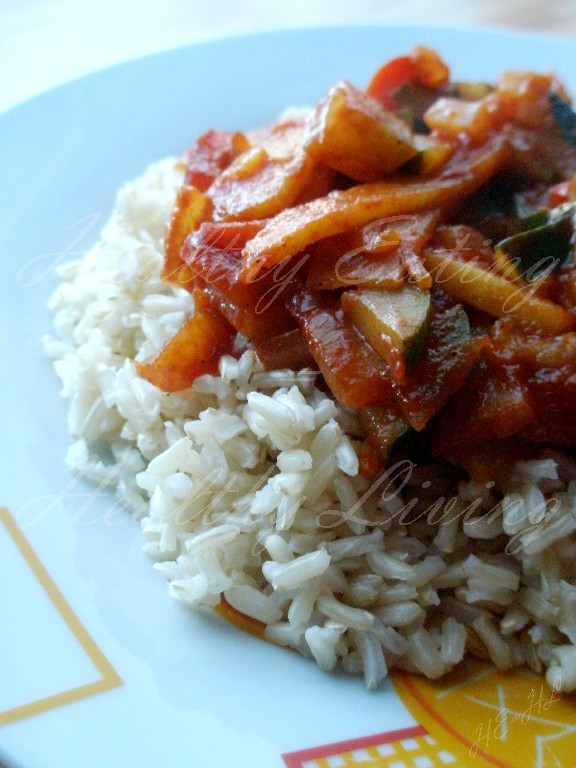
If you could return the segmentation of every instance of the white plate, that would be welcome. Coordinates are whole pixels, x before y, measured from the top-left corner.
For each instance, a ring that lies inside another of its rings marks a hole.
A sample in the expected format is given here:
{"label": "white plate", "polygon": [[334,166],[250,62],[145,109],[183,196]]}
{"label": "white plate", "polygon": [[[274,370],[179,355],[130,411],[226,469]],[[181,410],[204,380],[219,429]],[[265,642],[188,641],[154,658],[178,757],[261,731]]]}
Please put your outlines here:
{"label": "white plate", "polygon": [[86,250],[112,206],[117,188],[151,162],[182,150],[209,127],[243,129],[266,123],[287,105],[312,103],[336,80],[346,78],[363,87],[381,62],[422,42],[438,49],[450,64],[456,77],[491,80],[504,68],[554,69],[576,92],[576,47],[564,42],[476,31],[375,27],[299,30],[208,43],[145,58],[86,77],[34,99],[0,117],[0,145],[2,149],[0,294],[3,409],[0,448],[0,505],[9,509],[0,515],[0,713],[7,723],[0,731],[0,761],[25,768],[217,767],[270,768],[301,764],[289,752],[415,726],[415,722],[389,683],[376,693],[367,693],[361,680],[326,676],[307,660],[268,645],[223,623],[218,617],[192,614],[167,597],[165,584],[140,551],[140,531],[136,522],[123,518],[110,499],[72,479],[62,467],[66,445],[66,406],[39,340],[52,326],[45,304],[55,284],[53,266]]}

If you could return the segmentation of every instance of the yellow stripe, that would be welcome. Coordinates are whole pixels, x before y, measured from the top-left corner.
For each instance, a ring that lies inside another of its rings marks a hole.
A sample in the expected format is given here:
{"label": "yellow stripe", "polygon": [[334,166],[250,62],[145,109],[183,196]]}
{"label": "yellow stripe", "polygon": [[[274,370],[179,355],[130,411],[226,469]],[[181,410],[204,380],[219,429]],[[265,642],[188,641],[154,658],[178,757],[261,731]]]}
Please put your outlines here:
{"label": "yellow stripe", "polygon": [[25,537],[7,508],[0,506],[0,520],[32,572],[48,597],[82,648],[101,675],[101,679],[96,681],[54,694],[5,711],[0,713],[0,725],[10,723],[62,705],[67,704],[121,685],[123,681],[119,676],[72,609]]}

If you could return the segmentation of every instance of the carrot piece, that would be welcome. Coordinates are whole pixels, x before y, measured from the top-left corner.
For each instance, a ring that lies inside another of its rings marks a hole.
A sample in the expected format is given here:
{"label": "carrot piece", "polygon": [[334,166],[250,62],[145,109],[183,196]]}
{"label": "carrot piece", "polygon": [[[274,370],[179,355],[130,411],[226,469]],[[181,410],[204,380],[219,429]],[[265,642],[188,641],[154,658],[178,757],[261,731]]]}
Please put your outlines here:
{"label": "carrot piece", "polygon": [[335,290],[357,286],[392,290],[400,288],[404,282],[406,269],[399,250],[400,241],[391,237],[378,252],[368,252],[363,244],[358,245],[359,239],[352,233],[343,233],[322,240],[311,247],[307,279],[307,285],[312,290]]}
{"label": "carrot piece", "polygon": [[425,113],[423,119],[430,129],[444,136],[459,136],[464,133],[477,143],[485,141],[491,130],[495,127],[497,116],[495,112],[496,98],[491,94],[482,99],[473,101],[466,101],[458,98],[444,97],[437,99]]}
{"label": "carrot piece", "polygon": [[234,220],[248,220],[273,216],[292,204],[309,186],[318,163],[304,150],[305,137],[304,124],[295,120],[275,124],[270,128],[257,133],[252,137],[253,145],[239,156],[216,177],[208,193],[214,205],[216,219],[225,221]]}
{"label": "carrot piece", "polygon": [[456,153],[438,176],[413,179],[409,177],[358,185],[345,190],[336,190],[324,197],[283,211],[271,219],[243,250],[242,278],[247,282],[255,280],[262,269],[269,268],[305,249],[311,244],[323,238],[390,216],[416,213],[434,208],[447,209],[463,197],[474,192],[503,166],[508,153],[506,139],[497,134],[476,150]]}
{"label": "carrot piece", "polygon": [[174,210],[169,224],[166,238],[164,262],[161,276],[163,280],[178,286],[187,286],[193,282],[194,275],[182,260],[181,251],[186,238],[199,227],[200,223],[210,218],[212,209],[212,205],[209,199],[201,192],[193,186],[184,185],[179,190]]}
{"label": "carrot piece", "polygon": [[242,152],[249,148],[249,142],[245,135],[240,132],[210,130],[198,138],[194,146],[188,150],[186,158],[187,168],[185,180],[185,184],[192,186],[202,192],[206,192],[216,177],[223,170]]}
{"label": "carrot piece", "polygon": [[217,373],[220,356],[231,351],[236,332],[228,322],[212,305],[209,298],[197,289],[194,293],[195,303],[195,311],[174,337],[168,341],[155,359],[149,362],[135,364],[139,375],[165,392],[176,392],[188,388],[199,375]]}
{"label": "carrot piece", "polygon": [[265,624],[260,621],[240,612],[229,603],[222,594],[221,601],[214,608],[215,612],[219,614],[226,621],[241,630],[245,632],[261,639],[265,639]]}
{"label": "carrot piece", "polygon": [[432,280],[419,255],[431,236],[439,217],[439,210],[433,210],[418,214],[396,216],[373,222],[360,229],[326,238],[312,246],[307,278],[307,285],[314,290],[330,290],[353,286],[372,288],[396,289],[401,287],[408,274],[421,289],[431,288]]}

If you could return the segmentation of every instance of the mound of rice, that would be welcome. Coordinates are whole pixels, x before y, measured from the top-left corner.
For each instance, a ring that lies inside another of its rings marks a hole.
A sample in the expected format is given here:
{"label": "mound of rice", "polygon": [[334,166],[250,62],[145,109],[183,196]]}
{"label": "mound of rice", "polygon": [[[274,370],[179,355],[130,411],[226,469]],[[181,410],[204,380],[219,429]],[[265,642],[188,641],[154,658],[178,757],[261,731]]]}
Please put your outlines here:
{"label": "mound of rice", "polygon": [[55,319],[55,335],[44,339],[69,406],[69,430],[73,440],[66,459],[71,470],[93,482],[109,486],[141,523],[145,550],[169,584],[170,594],[189,607],[216,606],[224,598],[233,608],[265,625],[265,637],[315,659],[322,669],[363,674],[368,688],[376,688],[392,666],[438,678],[460,662],[467,651],[489,659],[502,670],[524,665],[544,674],[554,690],[576,690],[576,464],[551,450],[535,461],[521,463],[497,482],[483,485],[457,479],[444,467],[416,467],[403,461],[372,482],[359,475],[357,451],[361,434],[357,419],[318,390],[312,371],[265,371],[253,351],[238,345],[238,357],[222,357],[219,376],[201,376],[188,391],[167,395],[137,376],[134,361],[152,358],[194,310],[190,295],[160,281],[164,231],[182,175],[175,160],[169,159],[150,167],[144,176],[120,190],[115,211],[97,243],[83,258],[59,268],[60,283],[49,304]]}

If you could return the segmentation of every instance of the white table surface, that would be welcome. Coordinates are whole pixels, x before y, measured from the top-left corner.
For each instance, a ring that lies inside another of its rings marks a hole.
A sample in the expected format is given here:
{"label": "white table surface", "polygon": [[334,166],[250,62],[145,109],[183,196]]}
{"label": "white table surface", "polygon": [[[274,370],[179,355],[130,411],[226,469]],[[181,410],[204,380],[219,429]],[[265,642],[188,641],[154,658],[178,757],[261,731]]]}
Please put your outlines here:
{"label": "white table surface", "polygon": [[92,4],[83,0],[0,0],[0,111],[54,86],[103,67],[149,53],[213,37],[235,35],[244,32],[302,26],[359,23],[383,23],[460,25],[513,29],[576,39],[576,5],[573,0],[427,0],[353,0],[193,0],[100,0]]}

